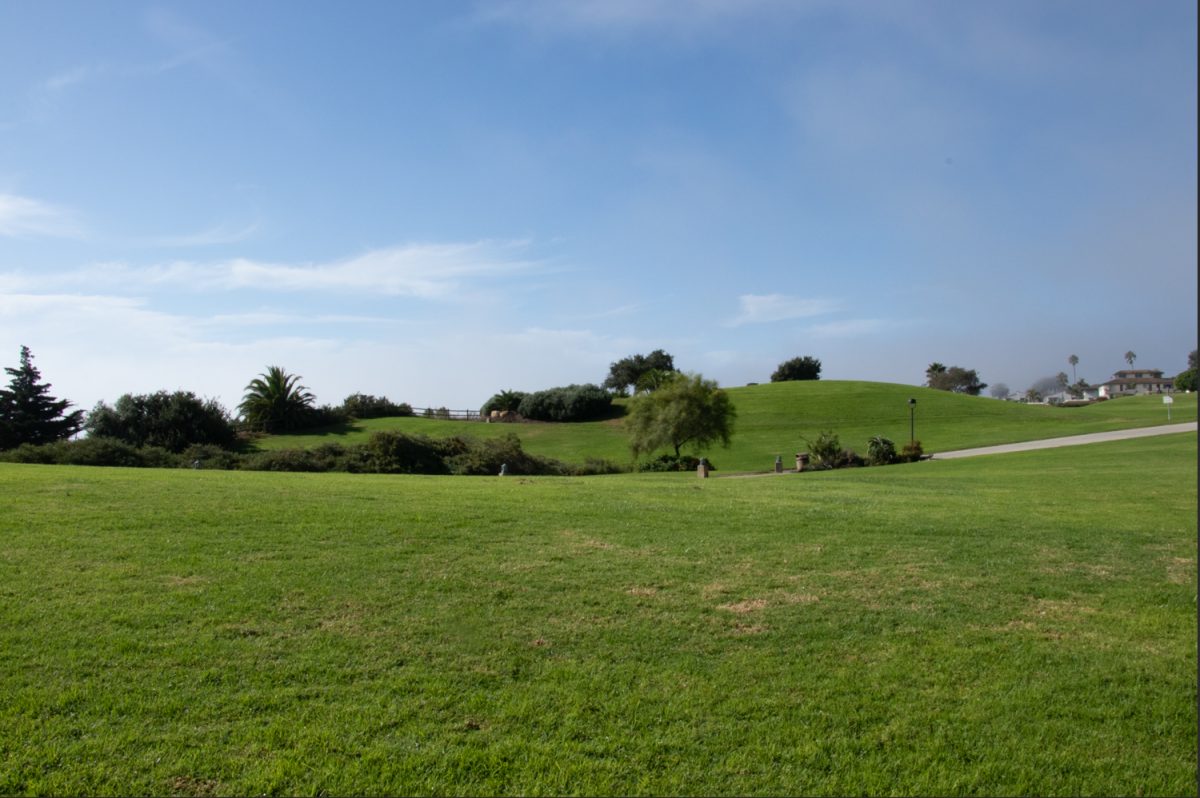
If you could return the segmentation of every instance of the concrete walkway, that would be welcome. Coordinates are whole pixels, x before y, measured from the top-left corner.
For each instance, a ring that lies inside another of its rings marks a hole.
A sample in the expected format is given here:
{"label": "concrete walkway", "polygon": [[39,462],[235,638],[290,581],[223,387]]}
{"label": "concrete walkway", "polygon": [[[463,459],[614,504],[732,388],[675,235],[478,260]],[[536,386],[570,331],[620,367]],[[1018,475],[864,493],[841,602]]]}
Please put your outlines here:
{"label": "concrete walkway", "polygon": [[[940,460],[1054,448],[1117,440],[1122,440],[1189,432],[1197,432],[1198,426],[1197,421],[1159,426],[1127,429],[1039,440],[937,453],[927,457],[931,460]],[[750,472],[752,473],[713,474],[717,478],[751,478],[777,475],[777,472]],[[797,474],[796,469],[785,469],[782,474]]]}
{"label": "concrete walkway", "polygon": [[1023,442],[938,453],[933,454],[930,459],[940,460],[1043,449],[1086,444],[1099,442],[1130,439],[1186,432],[1197,432],[1197,421],[1177,424],[1119,430]]}

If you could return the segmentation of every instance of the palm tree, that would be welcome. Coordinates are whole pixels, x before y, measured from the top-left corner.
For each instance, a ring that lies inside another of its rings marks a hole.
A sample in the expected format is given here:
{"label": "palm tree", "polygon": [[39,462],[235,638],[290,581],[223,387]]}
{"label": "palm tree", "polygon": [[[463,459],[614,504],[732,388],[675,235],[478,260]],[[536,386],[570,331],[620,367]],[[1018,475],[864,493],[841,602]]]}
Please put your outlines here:
{"label": "palm tree", "polygon": [[1072,375],[1073,381],[1077,382],[1076,367],[1079,361],[1078,355],[1071,354],[1068,359],[1069,364],[1072,366]]}
{"label": "palm tree", "polygon": [[299,384],[300,376],[288,374],[282,367],[270,366],[265,373],[261,374],[246,386],[246,392],[238,409],[245,421],[252,427],[268,432],[286,431],[299,426],[303,418],[312,407],[315,398],[305,386]]}
{"label": "palm tree", "polygon": [[1132,350],[1125,353],[1124,358],[1132,369],[1132,367],[1137,356]]}

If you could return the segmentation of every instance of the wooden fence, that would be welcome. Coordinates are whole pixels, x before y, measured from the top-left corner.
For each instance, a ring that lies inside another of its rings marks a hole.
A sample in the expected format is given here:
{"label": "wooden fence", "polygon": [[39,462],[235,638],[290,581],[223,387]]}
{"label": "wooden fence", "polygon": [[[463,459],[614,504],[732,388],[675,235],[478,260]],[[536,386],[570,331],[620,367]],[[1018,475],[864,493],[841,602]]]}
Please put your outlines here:
{"label": "wooden fence", "polygon": [[439,408],[413,408],[413,415],[419,417],[430,418],[440,420],[475,421],[481,421],[485,420],[478,410],[454,410],[441,407]]}

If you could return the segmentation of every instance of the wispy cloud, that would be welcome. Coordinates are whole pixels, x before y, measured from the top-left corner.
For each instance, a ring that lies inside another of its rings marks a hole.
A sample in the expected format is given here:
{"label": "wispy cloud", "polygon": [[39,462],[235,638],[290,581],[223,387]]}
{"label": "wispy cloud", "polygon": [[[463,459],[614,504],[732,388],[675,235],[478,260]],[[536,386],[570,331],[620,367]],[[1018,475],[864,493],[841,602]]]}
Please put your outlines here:
{"label": "wispy cloud", "polygon": [[78,66],[55,75],[45,80],[41,85],[42,89],[49,92],[58,92],[86,81],[94,77],[100,68],[92,66]]}
{"label": "wispy cloud", "polygon": [[255,234],[260,225],[256,222],[242,227],[236,227],[226,224],[220,224],[198,232],[176,235],[154,236],[133,240],[133,246],[152,248],[178,248],[221,245],[243,242]]}
{"label": "wispy cloud", "polygon": [[396,325],[405,324],[404,320],[380,317],[345,314],[321,314],[313,315],[265,310],[261,311],[235,314],[220,314],[202,320],[202,326],[219,329],[234,327],[263,327],[293,325]]}
{"label": "wispy cloud", "polygon": [[529,243],[521,241],[500,242],[483,241],[470,243],[414,244],[368,251],[359,255],[326,263],[300,264],[274,263],[242,258],[212,262],[180,261],[141,267],[120,263],[100,263],[69,272],[48,275],[8,274],[3,277],[10,288],[29,291],[62,290],[150,291],[176,287],[192,291],[260,290],[272,293],[309,292],[403,296],[424,299],[445,299],[462,295],[475,281],[534,272],[541,262],[521,257]]}
{"label": "wispy cloud", "polygon": [[13,194],[0,193],[0,236],[15,237],[31,237],[36,236],[70,238],[78,237],[81,233],[80,226],[71,212],[56,206],[26,197]]}
{"label": "wispy cloud", "polygon": [[832,300],[817,298],[813,299],[776,294],[762,295],[747,294],[739,297],[740,314],[726,322],[724,326],[735,327],[747,324],[767,323],[829,314],[838,310],[839,304]]}

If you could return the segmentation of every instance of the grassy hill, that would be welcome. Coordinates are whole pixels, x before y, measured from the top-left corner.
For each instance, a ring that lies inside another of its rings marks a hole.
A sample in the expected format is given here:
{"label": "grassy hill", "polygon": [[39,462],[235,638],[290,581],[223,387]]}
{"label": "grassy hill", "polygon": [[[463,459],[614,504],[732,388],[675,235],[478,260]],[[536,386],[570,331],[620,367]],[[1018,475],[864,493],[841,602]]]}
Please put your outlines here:
{"label": "grassy hill", "polygon": [[[707,452],[721,470],[769,470],[778,454],[790,468],[796,452],[807,449],[806,441],[826,428],[838,433],[844,446],[865,454],[867,440],[876,434],[891,438],[899,445],[909,440],[909,398],[916,398],[916,436],[930,453],[964,448],[1167,423],[1166,411],[1160,397],[1129,397],[1077,408],[1026,405],[897,384],[854,381],[814,381],[774,383],[727,389],[739,413],[731,449]],[[631,458],[620,420],[565,424],[490,424],[411,418],[361,420],[347,427],[262,439],[258,445],[264,449],[316,446],[326,442],[362,443],[376,430],[396,430],[433,436],[462,435],[488,437],[517,433],[527,451],[577,463],[590,456],[625,463]],[[1175,396],[1171,421],[1189,421],[1197,419],[1196,394]]]}
{"label": "grassy hill", "polygon": [[[1180,435],[1063,450],[753,480],[698,480],[686,474],[566,478],[481,479],[0,465],[0,794],[610,794],[1195,795],[1196,770],[1196,438]],[[776,400],[815,392],[788,387],[741,391],[769,430]],[[941,419],[976,405],[947,397]]]}

